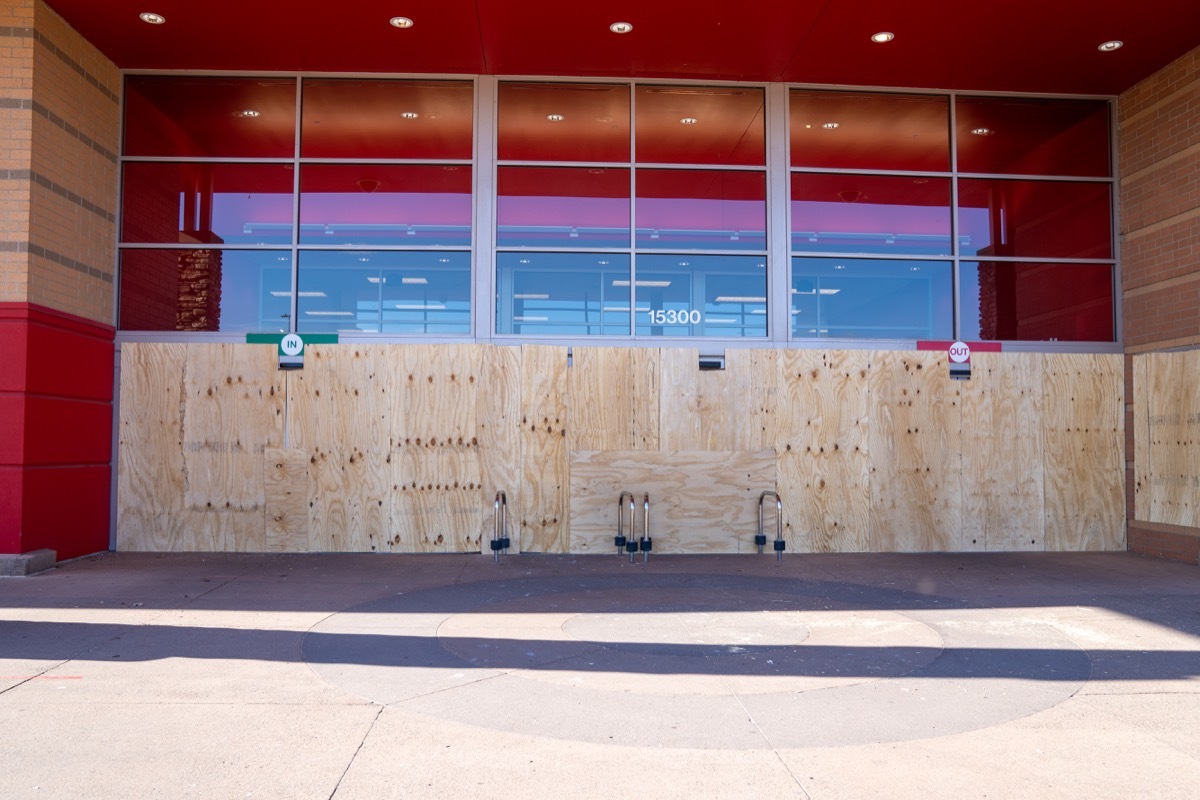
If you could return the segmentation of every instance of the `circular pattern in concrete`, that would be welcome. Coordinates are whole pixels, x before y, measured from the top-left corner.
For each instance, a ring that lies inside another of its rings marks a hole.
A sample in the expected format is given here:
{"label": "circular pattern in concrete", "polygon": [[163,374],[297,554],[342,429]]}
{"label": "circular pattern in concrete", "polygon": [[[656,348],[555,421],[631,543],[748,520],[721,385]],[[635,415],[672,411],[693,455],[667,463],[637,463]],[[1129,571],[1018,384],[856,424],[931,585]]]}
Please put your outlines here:
{"label": "circular pattern in concrete", "polygon": [[310,631],[303,644],[304,659],[322,676],[345,689],[381,703],[400,703],[405,710],[503,731],[589,741],[651,746],[729,749],[845,745],[914,739],[982,728],[1048,708],[1075,693],[1090,673],[1090,659],[1073,642],[1047,626],[1023,623],[1009,612],[972,607],[942,598],[834,582],[721,575],[639,574],[629,576],[549,577],[443,587],[392,596],[330,617]]}

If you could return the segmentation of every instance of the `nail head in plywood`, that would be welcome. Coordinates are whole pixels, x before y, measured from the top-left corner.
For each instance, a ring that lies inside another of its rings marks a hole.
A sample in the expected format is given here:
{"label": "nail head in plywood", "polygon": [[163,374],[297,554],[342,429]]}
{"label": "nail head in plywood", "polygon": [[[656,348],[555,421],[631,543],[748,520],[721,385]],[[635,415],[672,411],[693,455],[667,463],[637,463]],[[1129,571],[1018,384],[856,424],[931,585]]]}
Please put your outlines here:
{"label": "nail head in plywood", "polygon": [[777,454],[779,461],[779,489],[790,531],[789,548],[799,551],[832,552],[859,552],[868,550],[871,503],[868,436],[870,417],[869,378],[872,352],[863,350],[830,351],[789,350],[780,352],[780,385]]}
{"label": "nail head in plywood", "polygon": [[1044,550],[1044,486],[1043,471],[1044,445],[1042,440],[1043,358],[1039,353],[1003,353],[983,352],[972,355],[972,378],[959,383],[962,400],[962,455],[963,527],[962,550],[1035,551]]}
{"label": "nail head in plywood", "polygon": [[1125,550],[1124,377],[1123,355],[1117,354],[1045,354],[1043,409],[1045,452],[1044,478],[1046,511],[1046,549],[1056,551]]}
{"label": "nail head in plywood", "polygon": [[961,417],[957,383],[948,378],[947,353],[930,351],[879,351],[873,358],[870,379],[872,410],[869,440],[872,466],[871,487],[872,496],[871,549],[877,552],[907,552],[952,551],[961,550]]}
{"label": "nail head in plywood", "polygon": [[643,495],[650,494],[650,531],[654,553],[719,553],[754,552],[758,496],[764,489],[774,490],[775,454],[771,451],[625,451],[578,451],[571,453],[571,552],[608,554],[615,552],[613,541],[617,524],[617,500],[622,489],[634,492],[637,537],[643,534]]}

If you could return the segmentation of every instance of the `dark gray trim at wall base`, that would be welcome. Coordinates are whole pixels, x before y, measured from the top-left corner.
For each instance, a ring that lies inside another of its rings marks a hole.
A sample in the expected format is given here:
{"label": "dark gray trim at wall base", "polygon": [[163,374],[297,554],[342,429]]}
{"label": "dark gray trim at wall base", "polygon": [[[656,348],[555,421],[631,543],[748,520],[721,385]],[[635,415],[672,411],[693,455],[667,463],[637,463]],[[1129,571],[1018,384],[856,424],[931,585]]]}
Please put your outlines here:
{"label": "dark gray trim at wall base", "polygon": [[112,163],[117,163],[118,159],[116,153],[103,146],[58,115],[51,111],[42,104],[27,98],[0,97],[0,109],[17,109],[30,110],[44,118]]}
{"label": "dark gray trim at wall base", "polygon": [[31,38],[35,35],[33,28],[23,27],[0,26],[0,38]]}
{"label": "dark gray trim at wall base", "polygon": [[114,213],[95,204],[80,196],[63,186],[52,181],[41,174],[28,170],[0,170],[0,180],[27,180],[47,189],[74,204],[114,225],[116,220]]}
{"label": "dark gray trim at wall base", "polygon": [[76,261],[54,251],[26,241],[0,241],[0,252],[15,252],[26,253],[52,261],[80,273],[100,280],[105,283],[113,283],[113,274]]}

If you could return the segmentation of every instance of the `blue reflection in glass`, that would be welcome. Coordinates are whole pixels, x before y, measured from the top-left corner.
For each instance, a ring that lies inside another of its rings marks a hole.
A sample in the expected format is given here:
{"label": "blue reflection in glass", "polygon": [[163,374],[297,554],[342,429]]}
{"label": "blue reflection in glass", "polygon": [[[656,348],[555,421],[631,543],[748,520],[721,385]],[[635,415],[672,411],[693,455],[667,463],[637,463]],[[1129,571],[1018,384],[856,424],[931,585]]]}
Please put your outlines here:
{"label": "blue reflection in glass", "polygon": [[624,254],[564,253],[523,253],[501,252],[497,258],[497,334],[590,336],[595,335],[630,335],[629,299],[630,259]]}
{"label": "blue reflection in glass", "polygon": [[470,334],[470,254],[466,252],[364,251],[301,251],[300,256],[297,330],[301,332],[426,334]]}
{"label": "blue reflection in glass", "polygon": [[668,255],[638,255],[635,293],[637,309],[637,336],[662,337],[766,337],[767,331],[765,256]]}
{"label": "blue reflection in glass", "polygon": [[950,262],[866,259],[797,258],[793,259],[791,298],[792,334],[794,338],[945,339],[953,336],[953,309],[952,266]]}

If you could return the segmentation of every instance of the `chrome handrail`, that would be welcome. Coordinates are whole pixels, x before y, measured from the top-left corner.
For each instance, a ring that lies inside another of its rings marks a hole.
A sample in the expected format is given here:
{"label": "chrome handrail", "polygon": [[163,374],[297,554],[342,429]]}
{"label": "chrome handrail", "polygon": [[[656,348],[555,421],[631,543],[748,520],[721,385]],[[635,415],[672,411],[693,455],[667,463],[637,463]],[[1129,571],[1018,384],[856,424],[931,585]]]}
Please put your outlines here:
{"label": "chrome handrail", "polygon": [[619,556],[627,547],[628,540],[625,534],[624,521],[625,500],[628,496],[629,529],[632,536],[635,525],[635,497],[631,491],[623,491],[619,494],[618,505],[617,533],[613,540]]}
{"label": "chrome handrail", "polygon": [[498,563],[500,559],[500,550],[507,552],[510,545],[510,541],[507,535],[506,526],[507,504],[506,494],[502,489],[496,492],[494,503],[494,518],[493,533],[491,541],[491,548],[494,554],[494,560]]}
{"label": "chrome handrail", "polygon": [[650,501],[648,493],[645,493],[643,501],[643,534],[639,543],[639,548],[643,555],[643,563],[648,562],[648,557],[649,553],[652,548],[652,539],[650,535],[649,523]]}

